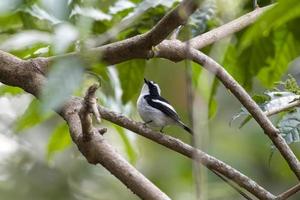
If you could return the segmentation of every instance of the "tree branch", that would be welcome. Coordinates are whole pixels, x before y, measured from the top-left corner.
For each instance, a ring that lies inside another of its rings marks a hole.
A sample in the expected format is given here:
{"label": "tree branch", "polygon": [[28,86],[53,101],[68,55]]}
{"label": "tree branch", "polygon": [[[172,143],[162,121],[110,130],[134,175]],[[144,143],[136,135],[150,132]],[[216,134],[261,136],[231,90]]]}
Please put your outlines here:
{"label": "tree branch", "polygon": [[175,61],[179,61],[185,59],[189,59],[201,65],[216,76],[223,84],[227,88],[231,91],[234,95],[248,111],[258,123],[269,137],[287,162],[290,167],[297,177],[300,179],[300,163],[295,155],[289,147],[278,131],[264,113],[255,102],[244,89],[224,68],[211,58],[197,50],[193,48],[189,48],[187,44],[179,41],[169,40],[164,40],[158,47],[155,56]]}
{"label": "tree branch", "polygon": [[[57,112],[67,121],[73,142],[77,145],[82,154],[85,156],[89,163],[95,164],[99,163],[103,166],[122,182],[134,193],[142,199],[150,199],[169,200],[170,198],[162,192],[152,183],[139,172],[117,153],[115,149],[110,145],[98,131],[92,127],[90,119],[86,120],[86,118],[80,118],[79,113],[80,111],[85,110],[84,113],[87,114],[86,109],[82,107],[87,105],[83,102],[81,98],[73,98],[66,102],[61,111]],[[0,82],[13,86],[17,86],[32,94],[37,98],[46,79],[42,74],[40,70],[37,69],[37,64],[35,64],[31,61],[23,61],[7,53],[0,51]],[[89,132],[89,140],[84,139],[84,135],[83,132]],[[87,95],[86,102],[93,98],[93,93],[91,96]]]}
{"label": "tree branch", "polygon": [[254,22],[264,13],[268,10],[274,6],[272,5],[264,7],[255,9],[255,10],[244,15],[228,23],[214,29],[210,31],[195,37],[186,42],[186,43],[190,43],[191,47],[196,49],[200,49],[228,36],[232,34],[241,30],[250,25]]}
{"label": "tree branch", "polygon": [[[267,9],[258,9],[248,16],[246,15],[238,20],[223,26],[219,29],[206,33],[209,36],[199,36],[190,40],[191,45],[195,41],[194,47],[189,49],[185,43],[175,40],[172,41],[164,40],[175,28],[184,23],[187,18],[196,8],[191,0],[186,0],[160,21],[161,22],[146,34],[136,36],[132,38],[93,49],[84,54],[83,57],[102,59],[108,63],[113,64],[135,58],[146,58],[157,57],[166,58],[175,62],[185,59],[190,59],[202,65],[208,70],[216,75],[220,80],[240,101],[249,111],[271,139],[286,160],[293,171],[300,179],[300,167],[299,162],[282,137],[278,135],[278,131],[246,92],[220,65],[210,58],[193,48],[195,48],[200,48],[235,32],[240,30],[256,20],[259,15]],[[105,140],[101,134],[93,132],[89,141],[82,140],[83,131],[81,119],[78,112],[82,109],[82,99],[73,98],[68,101],[60,112],[61,116],[68,122],[73,141],[75,142],[80,150],[90,163],[100,163],[111,172],[136,194],[142,198],[147,199],[170,199],[144,177],[115,151]],[[219,160],[174,138],[156,132],[144,127],[141,123],[134,122],[123,116],[109,111],[101,107],[99,109],[101,117],[120,125],[186,156],[197,160],[210,169],[219,173],[232,180],[260,199],[274,199],[274,196],[251,179]],[[46,58],[39,58],[28,61],[24,61],[4,52],[0,51],[0,81],[6,84],[23,88],[26,91],[37,97],[45,80],[44,76],[51,61],[58,57]],[[187,8],[187,15],[180,19],[173,19],[181,16],[179,7]],[[65,57],[82,55],[82,51],[61,56],[59,57]],[[152,52],[152,47],[158,44],[157,51]],[[180,23],[172,23],[172,20],[177,21]],[[170,20],[165,25],[165,21]],[[226,33],[221,34],[222,30]],[[233,30],[229,31],[229,27]],[[169,23],[173,25],[168,26]]]}
{"label": "tree branch", "polygon": [[159,189],[132,166],[121,156],[115,150],[94,127],[88,134],[88,141],[85,137],[84,131],[82,125],[81,127],[82,122],[78,112],[83,108],[84,103],[81,98],[73,98],[67,102],[60,113],[60,114],[67,122],[69,126],[70,132],[73,140],[78,147],[81,153],[85,156],[89,163],[93,164],[97,164],[99,163],[109,171],[128,187],[131,191],[137,195],[142,199],[148,199],[171,200],[168,196],[159,190]]}
{"label": "tree branch", "polygon": [[167,14],[149,31],[144,34],[139,35],[120,41],[109,44],[99,47],[88,50],[85,52],[77,52],[69,53],[64,55],[49,57],[48,61],[52,61],[64,57],[81,56],[85,59],[90,60],[101,60],[109,64],[114,64],[122,62],[128,60],[136,58],[142,58],[147,59],[153,57],[152,47],[156,46],[158,44],[162,41],[179,26],[185,24],[189,16],[197,9],[197,5],[195,0],[184,0],[175,8]]}
{"label": "tree branch", "polygon": [[278,107],[274,109],[266,111],[265,114],[265,115],[269,116],[277,114],[281,112],[289,110],[293,108],[298,107],[300,106],[300,100],[296,100],[296,101],[291,102],[288,104],[281,107]]}
{"label": "tree branch", "polygon": [[[166,196],[161,192],[151,183],[146,179],[120,156],[113,149],[104,139],[102,135],[97,133],[92,133],[90,136],[91,140],[85,141],[82,138],[82,123],[78,113],[82,107],[82,99],[78,98],[73,98],[65,104],[59,114],[68,122],[72,138],[74,142],[90,163],[100,163],[125,184],[130,189],[140,197],[145,198],[145,195],[154,195],[161,194],[161,196]],[[101,107],[99,110],[101,117],[135,132],[186,156],[197,160],[207,167],[216,171],[228,178],[234,181],[239,185],[261,199],[274,199],[274,196],[255,182],[235,169],[195,148],[169,136],[163,135],[150,129],[145,127],[142,123],[135,122],[121,115],[111,112],[106,109]],[[44,76],[38,71],[34,70],[32,62],[22,61],[11,55],[0,51],[0,81],[11,85],[20,87],[24,89],[28,92],[38,96],[40,90],[45,80]],[[128,171],[123,168],[125,166],[133,172]],[[29,86],[23,81],[30,82]],[[152,199],[161,199],[159,198],[149,198]],[[27,79],[23,78],[24,74]]]}
{"label": "tree branch", "polygon": [[281,194],[277,196],[276,200],[283,200],[287,199],[293,195],[293,194],[297,193],[300,189],[300,183],[291,188]]}
{"label": "tree branch", "polygon": [[137,122],[134,121],[121,114],[118,114],[107,109],[103,107],[99,106],[98,108],[102,118],[112,122],[113,123],[132,131],[157,143],[162,145],[183,155],[192,159],[195,159],[211,170],[213,170],[219,173],[232,180],[245,189],[260,199],[273,199],[276,197],[263,188],[251,179],[230,166],[219,160],[177,139],[167,135],[162,134],[144,126],[143,123]]}

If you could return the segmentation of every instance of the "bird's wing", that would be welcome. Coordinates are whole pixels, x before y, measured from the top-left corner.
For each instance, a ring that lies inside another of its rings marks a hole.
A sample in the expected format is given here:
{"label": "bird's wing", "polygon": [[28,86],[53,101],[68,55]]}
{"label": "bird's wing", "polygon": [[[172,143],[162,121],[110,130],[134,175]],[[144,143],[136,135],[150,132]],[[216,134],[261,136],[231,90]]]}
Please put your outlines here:
{"label": "bird's wing", "polygon": [[164,113],[164,114],[168,116],[172,119],[176,121],[178,121],[180,120],[178,115],[175,110],[169,103],[168,101],[163,98],[159,96],[155,97],[156,98],[151,98],[150,95],[147,95],[144,97],[148,104]]}

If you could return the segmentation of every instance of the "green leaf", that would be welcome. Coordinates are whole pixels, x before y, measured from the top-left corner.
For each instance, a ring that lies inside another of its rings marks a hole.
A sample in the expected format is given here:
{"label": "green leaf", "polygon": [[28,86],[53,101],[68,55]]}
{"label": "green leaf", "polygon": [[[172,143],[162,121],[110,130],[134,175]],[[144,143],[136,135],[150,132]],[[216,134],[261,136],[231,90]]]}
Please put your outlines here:
{"label": "green leaf", "polygon": [[71,142],[71,138],[69,133],[69,129],[66,123],[61,123],[54,129],[48,142],[47,149],[47,157],[48,161],[52,159],[55,153],[56,153],[59,151],[60,151],[64,150],[70,146]]}
{"label": "green leaf", "polygon": [[38,5],[36,4],[33,5],[29,7],[26,7],[19,9],[19,11],[30,14],[31,16],[36,18],[40,20],[44,20],[51,23],[52,24],[57,24],[62,22],[62,21],[51,14],[49,13]]}
{"label": "green leaf", "polygon": [[293,112],[291,112],[285,115],[282,119],[277,125],[280,132],[280,133],[288,144],[289,144],[300,141],[300,108],[298,108]]}
{"label": "green leaf", "polygon": [[11,13],[7,15],[0,15],[0,31],[3,32],[12,32],[12,33],[16,31],[17,30],[22,27],[22,22],[20,16],[16,13]]}
{"label": "green leaf", "polygon": [[268,60],[271,59],[274,54],[274,50],[271,36],[268,38],[264,38],[260,38],[252,42],[250,46],[245,47],[241,46],[232,46],[234,45],[229,46],[227,53],[224,60],[225,67],[238,81],[240,83],[248,90],[252,88],[252,78],[256,76],[262,68],[268,65]]}
{"label": "green leaf", "polygon": [[0,44],[0,48],[7,51],[20,50],[22,49],[23,50],[27,48],[31,48],[34,45],[38,44],[42,44],[46,45],[51,43],[51,36],[49,33],[38,31],[24,31],[15,34],[11,36],[6,40],[2,43]]}
{"label": "green leaf", "polygon": [[75,15],[79,15],[91,18],[96,21],[109,20],[113,19],[112,18],[112,16],[103,12],[99,9],[92,8],[86,7],[81,7],[77,5],[78,6],[75,6],[70,15],[70,17],[74,16]]}
{"label": "green leaf", "polygon": [[80,60],[76,58],[71,58],[67,59],[61,59],[55,62],[52,66],[48,76],[48,80],[43,88],[41,97],[42,101],[42,111],[47,111],[51,109],[56,109],[60,107],[79,87],[82,81],[83,77],[83,68]]}
{"label": "green leaf", "polygon": [[[257,95],[252,99],[254,100],[259,104],[260,108],[264,111],[270,111],[284,106],[288,104],[294,100],[299,98],[300,96],[290,92],[280,91],[273,91],[271,92],[265,92],[264,95]],[[246,116],[246,119],[242,121],[241,125],[238,127],[242,128],[247,122],[249,122],[252,118],[248,111],[243,107],[242,107],[240,112],[233,116],[232,121],[231,119],[230,124],[235,120],[240,117],[242,116]]]}
{"label": "green leaf", "polygon": [[25,130],[33,127],[38,124],[39,124],[48,119],[53,115],[53,112],[50,112],[45,114],[40,112],[40,103],[37,99],[33,99],[22,116],[18,118],[15,124],[15,126],[14,128],[16,132],[24,131]]}
{"label": "green leaf", "polygon": [[115,130],[116,129],[122,140],[127,154],[129,160],[131,164],[135,164],[137,160],[137,154],[134,148],[125,132],[124,128],[121,127],[117,125],[114,125]]}
{"label": "green leaf", "polygon": [[144,77],[145,64],[146,64],[145,60],[140,60],[136,59],[138,60],[133,60],[121,63],[116,65],[118,71],[119,79],[121,83],[121,87],[123,91],[122,96],[122,100],[124,104],[128,102],[138,95],[138,92],[139,94],[142,83],[142,81]]}
{"label": "green leaf", "polygon": [[276,29],[290,21],[300,16],[300,1],[298,0],[279,0],[277,4],[273,6],[273,7],[263,14],[258,21],[256,21],[254,25],[250,27],[245,34],[246,39],[244,42],[243,46],[246,46],[251,45],[252,42],[258,38],[263,36],[267,38],[271,31]]}
{"label": "green leaf", "polygon": [[278,28],[274,33],[274,37],[273,41],[275,49],[275,51],[274,58],[270,60],[268,66],[264,68],[259,72],[258,76],[260,80],[264,85],[268,87],[272,87],[276,81],[279,81],[283,75],[284,75],[288,68],[288,64],[299,55],[300,51],[299,47],[300,43],[296,40],[295,39],[292,33],[288,31],[285,27],[283,27],[279,30]]}
{"label": "green leaf", "polygon": [[215,17],[217,11],[216,2],[214,1],[204,1],[201,5],[201,7],[194,12],[191,16],[189,20],[188,24],[191,28],[192,36],[194,37],[204,32],[208,29],[208,21]]}
{"label": "green leaf", "polygon": [[109,7],[109,13],[111,14],[115,14],[122,11],[132,8],[134,8],[136,5],[130,1],[128,0],[119,0],[115,2],[114,5]]}
{"label": "green leaf", "polygon": [[216,77],[214,77],[214,78],[211,90],[209,96],[208,102],[209,114],[209,119],[211,119],[216,115],[218,106],[216,99],[215,100],[215,95],[216,95],[219,84],[218,78]]}
{"label": "green leaf", "polygon": [[22,89],[18,87],[14,87],[6,85],[1,85],[0,88],[0,96],[2,96],[6,94],[14,95],[18,95],[23,93],[23,90]]}

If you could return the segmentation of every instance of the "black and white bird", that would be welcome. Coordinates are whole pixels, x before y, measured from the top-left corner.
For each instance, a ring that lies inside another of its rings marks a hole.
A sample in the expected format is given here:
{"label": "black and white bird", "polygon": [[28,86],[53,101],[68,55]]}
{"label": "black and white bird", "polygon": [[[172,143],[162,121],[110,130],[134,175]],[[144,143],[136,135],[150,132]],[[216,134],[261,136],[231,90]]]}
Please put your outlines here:
{"label": "black and white bird", "polygon": [[193,134],[191,129],[186,126],[180,119],[177,113],[173,107],[167,100],[160,96],[161,91],[159,85],[155,82],[144,79],[144,84],[141,91],[140,95],[137,101],[137,107],[139,114],[144,122],[151,127],[156,128],[160,128],[161,133],[164,127],[168,125],[178,125],[184,129],[191,134]]}

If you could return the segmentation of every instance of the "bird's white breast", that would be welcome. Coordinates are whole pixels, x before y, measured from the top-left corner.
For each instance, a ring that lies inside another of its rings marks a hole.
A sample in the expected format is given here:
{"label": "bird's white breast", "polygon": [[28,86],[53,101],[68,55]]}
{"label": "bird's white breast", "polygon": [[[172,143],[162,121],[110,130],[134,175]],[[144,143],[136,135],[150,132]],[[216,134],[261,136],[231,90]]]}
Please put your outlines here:
{"label": "bird's white breast", "polygon": [[165,115],[164,113],[157,109],[150,106],[144,98],[144,95],[140,95],[137,102],[137,107],[139,114],[144,122],[148,123],[147,122],[151,121],[153,122],[149,123],[149,126],[156,127],[163,127],[174,123],[174,120],[173,120]]}

